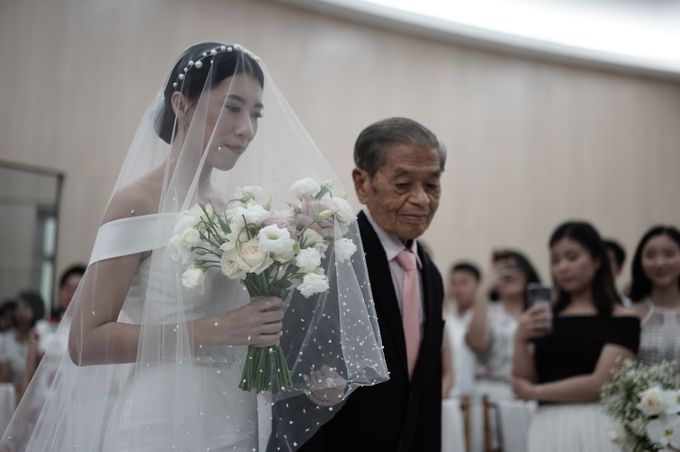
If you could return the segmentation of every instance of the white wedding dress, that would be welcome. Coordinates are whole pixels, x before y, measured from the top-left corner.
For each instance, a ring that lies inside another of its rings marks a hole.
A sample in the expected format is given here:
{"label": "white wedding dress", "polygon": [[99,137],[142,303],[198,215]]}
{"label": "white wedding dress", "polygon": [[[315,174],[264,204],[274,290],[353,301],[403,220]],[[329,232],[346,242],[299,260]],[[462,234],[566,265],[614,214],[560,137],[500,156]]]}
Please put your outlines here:
{"label": "white wedding dress", "polygon": [[[153,364],[149,366],[137,365],[124,380],[120,393],[114,403],[103,450],[107,452],[129,451],[134,452],[185,450],[186,445],[192,445],[191,450],[212,451],[251,451],[257,449],[257,411],[255,394],[241,390],[238,386],[247,347],[234,347],[220,346],[202,350],[188,363]],[[145,287],[152,258],[147,258],[142,261],[131,285],[122,311],[121,320],[140,324],[145,303],[154,303],[160,321],[176,318],[175,303],[165,287]],[[193,301],[182,314],[189,320],[203,318],[234,309],[250,300],[238,282],[224,277],[217,277],[202,297],[192,294],[186,298]],[[232,294],[229,298],[217,297],[216,293]]]}

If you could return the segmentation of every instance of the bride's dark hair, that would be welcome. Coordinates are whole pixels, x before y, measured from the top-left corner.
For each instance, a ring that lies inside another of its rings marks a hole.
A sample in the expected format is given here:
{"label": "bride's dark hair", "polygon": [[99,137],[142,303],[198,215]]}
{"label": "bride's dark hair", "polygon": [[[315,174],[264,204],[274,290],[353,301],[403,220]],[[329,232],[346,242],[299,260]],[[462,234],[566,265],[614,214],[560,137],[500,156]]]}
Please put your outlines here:
{"label": "bride's dark hair", "polygon": [[[171,144],[175,120],[175,115],[171,102],[172,93],[179,90],[189,101],[194,101],[201,95],[212,66],[212,75],[209,81],[208,88],[212,89],[223,80],[236,74],[246,73],[257,79],[263,88],[264,82],[264,74],[258,62],[248,52],[244,51],[238,46],[217,42],[202,42],[194,45],[185,50],[173,67],[164,90],[164,102],[163,107],[156,118],[154,126],[158,136],[166,142]],[[210,57],[205,59],[205,64],[189,66],[189,61],[198,61],[205,52]],[[211,51],[222,46],[229,47],[232,51],[220,51],[213,55],[209,55]],[[184,79],[180,80],[180,74],[184,74]],[[183,68],[190,68],[185,72]],[[214,60],[211,64],[210,59]]]}

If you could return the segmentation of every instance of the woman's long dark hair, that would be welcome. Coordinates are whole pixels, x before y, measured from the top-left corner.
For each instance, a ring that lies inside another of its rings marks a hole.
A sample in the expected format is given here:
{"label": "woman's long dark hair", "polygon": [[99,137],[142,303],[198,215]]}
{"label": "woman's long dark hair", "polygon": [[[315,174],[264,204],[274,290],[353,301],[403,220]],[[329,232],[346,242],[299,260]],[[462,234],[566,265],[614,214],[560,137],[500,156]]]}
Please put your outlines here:
{"label": "woman's long dark hair", "polygon": [[[642,254],[647,243],[656,236],[665,235],[672,239],[680,248],[680,232],[677,228],[670,226],[657,225],[653,227],[644,234],[637,246],[631,266],[631,278],[632,282],[629,296],[632,301],[638,302],[644,299],[650,295],[652,290],[652,282],[642,268]],[[678,285],[680,288],[680,276],[678,279]]]}
{"label": "woman's long dark hair", "polygon": [[[569,221],[558,226],[551,236],[548,247],[552,248],[558,241],[566,238],[579,243],[587,250],[594,261],[599,263],[599,267],[594,274],[591,287],[592,297],[598,316],[610,316],[616,303],[621,303],[621,298],[615,287],[605,247],[598,231],[590,223],[578,221]],[[565,309],[571,302],[571,295],[562,288],[558,288],[555,312],[558,313]]]}
{"label": "woman's long dark hair", "polygon": [[[176,90],[172,83],[177,81],[184,68],[188,66],[190,60],[196,60],[205,52],[209,52],[213,49],[220,46],[229,46],[233,51],[217,53],[212,59],[213,63],[204,65],[200,68],[195,66],[185,74],[181,88],[181,92],[190,102],[195,100],[201,95],[207,81],[211,89],[223,80],[236,74],[246,73],[251,75],[258,80],[260,86],[264,86],[264,74],[258,62],[249,54],[238,47],[230,44],[217,42],[204,42],[193,45],[183,52],[171,71],[164,90],[164,107],[157,117],[154,126],[159,137],[169,144],[171,144],[176,116],[173,110],[171,100],[173,94]],[[209,81],[208,74],[213,71]]]}

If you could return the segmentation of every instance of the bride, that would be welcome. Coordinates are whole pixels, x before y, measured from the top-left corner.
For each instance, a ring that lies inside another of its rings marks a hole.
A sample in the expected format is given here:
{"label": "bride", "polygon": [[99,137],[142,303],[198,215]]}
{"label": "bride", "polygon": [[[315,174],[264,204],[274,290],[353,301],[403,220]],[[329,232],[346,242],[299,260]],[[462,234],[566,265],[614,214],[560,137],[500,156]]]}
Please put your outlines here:
{"label": "bride", "polygon": [[[331,286],[328,291],[300,302],[290,290],[284,297],[251,297],[241,284],[216,270],[206,271],[203,290],[189,290],[182,285],[182,273],[167,247],[180,213],[201,201],[222,209],[238,187],[257,185],[272,195],[275,208],[294,181],[307,176],[339,186],[335,175],[274,86],[259,58],[241,46],[217,42],[196,43],[180,55],[160,93],[144,114],[129,150],[103,218],[86,274],[58,330],[68,339],[68,348],[59,354],[60,365],[47,396],[29,389],[0,442],[0,450],[55,451],[188,451],[262,450],[272,440],[282,450],[295,450],[338,410],[348,395],[359,386],[383,382],[387,375],[358,232],[353,222],[347,235],[360,248],[348,264],[340,262],[331,252],[323,264]],[[292,377],[293,390],[259,394],[239,389],[247,346],[271,346],[281,341]],[[287,413],[286,417],[271,417],[271,403],[284,403],[289,397],[307,397],[318,405],[314,412]],[[272,425],[286,434],[269,440]]]}

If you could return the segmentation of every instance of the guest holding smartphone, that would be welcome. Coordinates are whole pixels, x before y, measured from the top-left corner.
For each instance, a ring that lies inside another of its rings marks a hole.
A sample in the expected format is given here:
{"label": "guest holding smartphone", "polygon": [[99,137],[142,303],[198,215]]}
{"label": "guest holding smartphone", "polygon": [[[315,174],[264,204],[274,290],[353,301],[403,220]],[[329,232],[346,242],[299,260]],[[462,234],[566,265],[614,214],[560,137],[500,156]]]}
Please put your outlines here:
{"label": "guest holding smartphone", "polygon": [[513,389],[519,398],[538,401],[540,405],[529,427],[528,452],[591,452],[617,451],[617,447],[608,437],[608,420],[597,403],[601,386],[610,378],[619,359],[635,357],[639,345],[640,323],[634,312],[623,307],[612,277],[608,259],[600,235],[591,224],[583,222],[566,222],[557,227],[550,238],[551,272],[557,290],[551,325],[549,314],[539,304],[527,309],[520,318],[515,335],[515,349],[513,365]]}
{"label": "guest holding smartphone", "polygon": [[469,347],[475,352],[477,358],[476,379],[477,393],[489,395],[491,399],[512,399],[513,397],[509,382],[512,372],[513,354],[513,339],[518,322],[526,303],[527,284],[540,282],[538,274],[526,256],[519,251],[511,250],[501,250],[493,252],[491,274],[487,287],[491,288],[488,301],[484,290],[482,290],[472,309],[472,316],[465,339]]}

